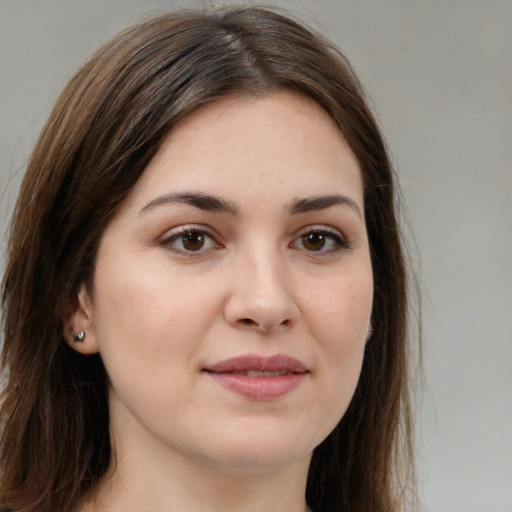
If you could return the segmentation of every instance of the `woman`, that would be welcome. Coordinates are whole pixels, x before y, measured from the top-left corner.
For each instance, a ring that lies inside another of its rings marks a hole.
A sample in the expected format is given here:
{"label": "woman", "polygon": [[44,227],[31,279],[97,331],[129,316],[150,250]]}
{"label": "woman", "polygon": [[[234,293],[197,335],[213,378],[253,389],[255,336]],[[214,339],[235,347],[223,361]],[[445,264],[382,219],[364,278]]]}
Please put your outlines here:
{"label": "woman", "polygon": [[3,286],[4,330],[3,367],[7,377],[1,408],[2,423],[0,505],[10,511],[268,510],[386,512],[399,510],[405,502],[412,457],[406,358],[406,277],[395,212],[394,179],[383,141],[354,73],[343,56],[310,30],[279,14],[260,8],[233,8],[211,12],[185,11],[159,16],[127,30],[100,49],[72,79],[60,97],[32,155],[15,209]]}

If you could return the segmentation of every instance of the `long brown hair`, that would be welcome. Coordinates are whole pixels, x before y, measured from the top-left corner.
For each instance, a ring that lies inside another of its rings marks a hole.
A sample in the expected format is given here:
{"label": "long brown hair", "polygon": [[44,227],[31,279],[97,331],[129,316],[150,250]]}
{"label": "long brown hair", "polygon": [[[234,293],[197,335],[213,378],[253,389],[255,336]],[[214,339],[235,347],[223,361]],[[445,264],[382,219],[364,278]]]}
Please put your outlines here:
{"label": "long brown hair", "polygon": [[314,450],[305,497],[310,507],[317,512],[398,512],[410,482],[412,450],[407,364],[407,279],[396,214],[396,185],[385,145],[359,82],[346,58],[317,34],[277,12],[251,7],[204,11],[181,11],[152,18],[128,29],[97,51],[71,80],[59,98],[31,156],[14,213],[2,290],[4,340],[2,363],[7,382],[1,399],[0,506],[11,511],[38,512],[73,511],[103,478],[111,457],[105,372],[99,355],[83,356],[70,349],[62,338],[62,317],[64,306],[75,299],[79,285],[91,279],[97,246],[103,230],[158,149],[164,137],[178,121],[204,105],[227,95],[261,95],[280,89],[296,90],[317,102],[333,118],[361,165],[364,183],[365,211],[374,276],[373,336],[367,346],[360,380],[350,407],[334,431]]}

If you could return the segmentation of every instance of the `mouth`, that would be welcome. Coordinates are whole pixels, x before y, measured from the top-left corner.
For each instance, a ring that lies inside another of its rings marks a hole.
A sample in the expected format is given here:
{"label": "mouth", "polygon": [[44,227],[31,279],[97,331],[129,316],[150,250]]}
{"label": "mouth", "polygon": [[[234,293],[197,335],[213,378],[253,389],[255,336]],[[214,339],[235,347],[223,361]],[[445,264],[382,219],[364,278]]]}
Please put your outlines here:
{"label": "mouth", "polygon": [[204,370],[213,380],[224,388],[230,391],[249,399],[262,401],[276,399],[289,394],[300,386],[309,373],[308,369],[303,363],[296,359],[285,355],[277,355],[270,357],[262,357],[254,355],[247,355],[228,359],[207,367]]}
{"label": "mouth", "polygon": [[289,373],[304,373],[308,372],[307,366],[297,359],[283,354],[279,354],[269,357],[264,357],[256,355],[247,355],[239,356],[227,359],[206,367],[205,371],[216,373],[246,374],[252,377],[276,377]]}
{"label": "mouth", "polygon": [[234,375],[244,375],[250,378],[256,378],[267,377],[271,378],[274,377],[278,377],[293,373],[294,372],[289,372],[285,370],[269,371],[249,370],[245,371],[241,371],[225,372]]}

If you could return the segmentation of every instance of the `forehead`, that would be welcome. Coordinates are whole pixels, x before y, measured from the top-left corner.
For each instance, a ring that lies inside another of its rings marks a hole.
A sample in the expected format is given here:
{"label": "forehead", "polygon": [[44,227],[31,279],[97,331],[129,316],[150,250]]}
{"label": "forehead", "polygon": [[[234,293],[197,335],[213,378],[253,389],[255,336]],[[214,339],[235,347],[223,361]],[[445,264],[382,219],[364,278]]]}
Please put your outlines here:
{"label": "forehead", "polygon": [[333,121],[319,105],[300,94],[287,91],[281,91],[263,96],[253,97],[231,97],[216,101],[196,111],[173,128],[135,186],[128,201],[140,203],[151,200],[154,195],[168,192],[203,191],[239,201],[265,200],[269,196],[276,200],[276,192],[289,199],[336,192],[351,195],[355,201],[362,203],[362,180],[358,162]]}

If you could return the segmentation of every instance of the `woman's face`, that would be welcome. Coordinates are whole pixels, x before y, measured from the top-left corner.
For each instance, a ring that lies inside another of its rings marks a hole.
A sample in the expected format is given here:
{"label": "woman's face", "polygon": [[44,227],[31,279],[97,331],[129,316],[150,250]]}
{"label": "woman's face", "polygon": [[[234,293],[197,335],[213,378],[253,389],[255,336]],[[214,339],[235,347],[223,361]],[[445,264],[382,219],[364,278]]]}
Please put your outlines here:
{"label": "woman's face", "polygon": [[87,331],[85,342],[73,345],[83,351],[99,351],[108,373],[112,431],[117,448],[140,451],[139,456],[173,457],[236,470],[264,470],[306,461],[315,447],[330,433],[347,409],[359,377],[372,306],[373,281],[364,216],[362,180],[358,162],[329,117],[318,105],[295,93],[279,92],[260,98],[226,98],[197,111],[174,128],[104,232],[99,246],[92,290],[80,292],[81,309],[76,313],[76,328]]}

